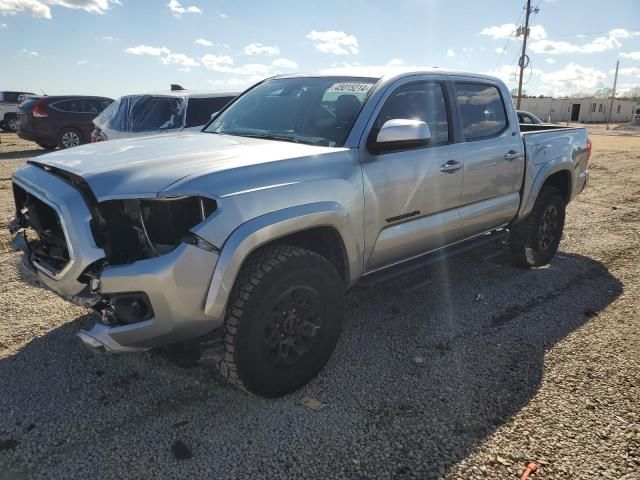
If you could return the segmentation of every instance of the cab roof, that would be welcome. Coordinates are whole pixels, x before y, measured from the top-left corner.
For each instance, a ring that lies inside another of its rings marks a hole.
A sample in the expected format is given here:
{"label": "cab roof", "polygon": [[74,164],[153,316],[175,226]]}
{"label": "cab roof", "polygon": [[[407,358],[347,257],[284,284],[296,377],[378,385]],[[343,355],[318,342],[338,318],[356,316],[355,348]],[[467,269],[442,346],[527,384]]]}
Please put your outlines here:
{"label": "cab roof", "polygon": [[338,68],[327,69],[311,73],[302,73],[278,75],[276,78],[289,78],[314,76],[318,77],[327,76],[336,76],[366,78],[372,78],[380,80],[390,80],[403,77],[415,75],[436,74],[483,79],[494,81],[499,80],[498,78],[490,75],[459,71],[437,67],[403,66],[383,66],[379,67],[360,67]]}

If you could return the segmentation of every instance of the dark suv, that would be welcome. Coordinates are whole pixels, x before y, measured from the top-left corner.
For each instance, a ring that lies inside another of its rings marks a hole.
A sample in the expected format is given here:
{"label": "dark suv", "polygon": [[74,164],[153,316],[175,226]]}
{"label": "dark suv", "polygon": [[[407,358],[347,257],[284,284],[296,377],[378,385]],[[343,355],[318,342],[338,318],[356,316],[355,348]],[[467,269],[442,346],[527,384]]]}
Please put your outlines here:
{"label": "dark suv", "polygon": [[112,103],[113,99],[103,97],[81,96],[46,96],[28,98],[19,105],[18,118],[18,136],[26,140],[34,141],[43,148],[50,149],[57,148],[68,148],[89,142],[93,125],[92,120],[108,106]]}

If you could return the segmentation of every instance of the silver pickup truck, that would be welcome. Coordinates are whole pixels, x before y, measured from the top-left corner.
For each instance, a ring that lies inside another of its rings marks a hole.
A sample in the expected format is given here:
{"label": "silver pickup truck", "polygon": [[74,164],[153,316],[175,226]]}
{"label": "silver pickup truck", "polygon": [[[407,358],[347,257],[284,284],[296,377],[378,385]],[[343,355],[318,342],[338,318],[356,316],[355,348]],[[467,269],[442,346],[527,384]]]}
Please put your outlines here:
{"label": "silver pickup truck", "polygon": [[280,396],[300,388],[324,367],[341,332],[345,291],[357,283],[400,274],[435,258],[508,234],[514,262],[527,268],[547,264],[556,252],[562,234],[566,205],[586,186],[591,145],[585,129],[530,125],[522,134],[510,93],[501,81],[487,76],[432,69],[416,71],[370,72],[337,72],[315,75],[287,75],[267,79],[245,92],[216,116],[202,132],[100,143],[37,157],[18,169],[13,178],[17,216],[11,225],[15,248],[25,252],[24,259],[48,287],[66,298],[100,312],[100,322],[78,336],[93,349],[121,352],[140,351],[173,343],[201,339],[221,331],[224,347],[217,365],[228,381],[261,396]]}

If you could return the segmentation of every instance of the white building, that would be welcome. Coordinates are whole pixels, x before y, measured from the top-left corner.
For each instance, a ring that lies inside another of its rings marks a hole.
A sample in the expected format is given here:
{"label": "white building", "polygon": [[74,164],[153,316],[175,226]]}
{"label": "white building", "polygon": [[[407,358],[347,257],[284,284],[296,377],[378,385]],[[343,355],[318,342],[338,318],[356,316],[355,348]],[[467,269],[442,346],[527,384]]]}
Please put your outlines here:
{"label": "white building", "polygon": [[[546,122],[607,122],[610,99],[598,99],[594,98],[574,99],[536,98],[522,98],[520,109],[533,113]],[[616,123],[622,123],[629,122],[633,119],[635,102],[630,100],[614,100],[611,122]]]}

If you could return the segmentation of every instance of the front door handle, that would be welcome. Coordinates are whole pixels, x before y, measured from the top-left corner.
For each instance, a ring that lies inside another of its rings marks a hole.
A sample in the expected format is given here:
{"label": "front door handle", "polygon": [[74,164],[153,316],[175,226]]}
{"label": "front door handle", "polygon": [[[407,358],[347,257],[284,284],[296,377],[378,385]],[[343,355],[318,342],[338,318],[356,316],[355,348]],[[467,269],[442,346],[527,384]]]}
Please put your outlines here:
{"label": "front door handle", "polygon": [[509,161],[520,158],[521,157],[521,153],[515,150],[510,150],[504,155],[504,159]]}
{"label": "front door handle", "polygon": [[446,173],[452,173],[462,168],[463,164],[454,160],[450,160],[440,167],[440,171]]}

